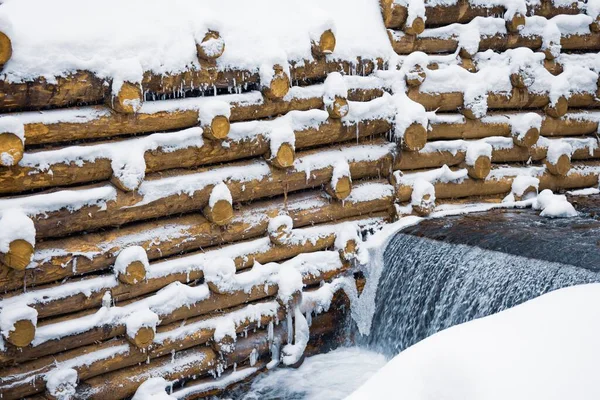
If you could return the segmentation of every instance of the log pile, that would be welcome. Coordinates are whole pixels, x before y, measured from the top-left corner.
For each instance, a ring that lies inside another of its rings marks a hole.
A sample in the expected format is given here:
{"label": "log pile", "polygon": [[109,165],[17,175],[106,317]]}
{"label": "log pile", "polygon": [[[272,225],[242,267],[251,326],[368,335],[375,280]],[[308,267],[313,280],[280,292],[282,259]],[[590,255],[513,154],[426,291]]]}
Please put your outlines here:
{"label": "log pile", "polygon": [[[217,395],[230,385],[280,365],[298,366],[306,355],[338,343],[337,328],[366,282],[357,271],[364,234],[406,215],[443,216],[443,205],[506,200],[525,206],[540,191],[597,187],[600,174],[598,55],[600,40],[597,15],[580,4],[478,2],[430,3],[414,0],[380,0],[381,11],[390,39],[390,53],[357,59],[342,57],[346,44],[330,22],[306,33],[306,57],[234,68],[224,62],[230,48],[226,32],[210,26],[193,36],[193,63],[178,73],[164,74],[142,69],[137,79],[102,76],[90,70],[76,70],[51,79],[42,75],[28,82],[0,78],[0,166],[0,389],[2,399],[36,398],[123,399],[142,393],[162,394],[169,381],[173,398],[188,399]],[[0,33],[0,67],[11,62],[13,43],[9,31]],[[313,316],[308,335],[303,329],[311,312]]]}

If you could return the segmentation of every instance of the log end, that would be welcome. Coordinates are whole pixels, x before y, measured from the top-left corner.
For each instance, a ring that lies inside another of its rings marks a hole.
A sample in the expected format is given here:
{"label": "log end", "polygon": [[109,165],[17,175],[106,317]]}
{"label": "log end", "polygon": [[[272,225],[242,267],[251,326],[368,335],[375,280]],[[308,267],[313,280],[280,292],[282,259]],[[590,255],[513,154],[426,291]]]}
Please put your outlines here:
{"label": "log end", "polygon": [[554,164],[550,162],[546,159],[545,162],[546,167],[551,174],[559,176],[566,176],[571,168],[571,161],[568,155],[562,154],[558,159],[556,163]]}
{"label": "log end", "polygon": [[232,204],[228,201],[224,199],[221,199],[216,201],[212,207],[206,205],[204,214],[209,220],[217,225],[222,226],[226,225],[230,222],[233,217],[233,209]]}
{"label": "log end", "polygon": [[475,54],[472,53],[468,50],[463,47],[461,47],[459,51],[459,55],[461,58],[468,59],[473,59],[473,58]]}
{"label": "log end", "polygon": [[127,336],[127,338],[132,344],[141,349],[145,349],[149,347],[152,343],[154,339],[155,335],[155,330],[151,327],[144,326],[139,328],[133,337]]}
{"label": "log end", "polygon": [[109,105],[115,112],[126,114],[134,114],[139,110],[143,102],[143,96],[141,88],[139,85],[128,82],[124,82],[116,95],[112,95]]}
{"label": "log end", "polygon": [[126,268],[124,272],[119,272],[118,277],[119,281],[125,284],[133,285],[146,279],[146,269],[144,265],[141,261],[137,260],[130,263]]}
{"label": "log end", "polygon": [[339,96],[335,96],[333,103],[327,105],[326,108],[330,118],[336,119],[340,119],[346,116],[349,111],[349,107],[347,99]]}
{"label": "log end", "polygon": [[540,130],[536,127],[532,127],[523,135],[514,135],[513,140],[514,144],[520,147],[524,147],[529,148],[536,144],[538,142],[540,135]]}
{"label": "log end", "polygon": [[475,64],[472,59],[468,58],[465,58],[461,57],[460,62],[460,66],[466,70],[473,73],[477,72],[477,68]]}
{"label": "log end", "polygon": [[263,93],[268,99],[273,100],[279,100],[283,98],[287,94],[289,90],[290,82],[288,75],[284,72],[282,67],[277,64],[274,68],[274,75],[271,80],[268,86],[263,86]]}
{"label": "log end", "polygon": [[281,225],[274,232],[270,232],[269,235],[270,241],[274,244],[278,246],[285,245],[290,237],[291,237],[291,233],[287,226]]}
{"label": "log end", "polygon": [[10,332],[6,338],[8,342],[17,347],[25,347],[29,345],[33,340],[35,335],[36,330],[35,326],[31,320],[19,320],[14,323],[14,329]]}
{"label": "log end", "polygon": [[424,32],[425,28],[425,22],[422,17],[416,17],[412,22],[410,25],[405,25],[404,29],[404,33],[408,35],[418,35]]}
{"label": "log end", "polygon": [[12,54],[12,44],[10,39],[7,35],[2,32],[0,32],[0,67],[2,67],[11,58]]}
{"label": "log end", "polygon": [[329,54],[333,53],[336,45],[336,39],[334,33],[329,29],[322,33],[318,41],[312,42],[312,53],[315,58],[323,57]]}
{"label": "log end", "polygon": [[275,167],[283,169],[291,167],[294,163],[295,157],[295,150],[293,146],[289,143],[283,142],[277,150],[276,155],[268,154],[268,159]]}
{"label": "log end", "polygon": [[332,196],[339,200],[342,200],[346,198],[350,195],[352,188],[352,182],[350,177],[346,176],[343,176],[338,179],[336,184],[332,191]]}
{"label": "log end", "polygon": [[568,99],[564,96],[560,96],[558,100],[553,104],[548,104],[545,109],[546,114],[554,118],[559,118],[563,116],[567,113],[568,109]]}
{"label": "log end", "polygon": [[473,166],[467,166],[468,175],[474,179],[485,179],[489,174],[491,170],[491,158],[481,155],[476,160]]}
{"label": "log end", "polygon": [[528,86],[527,85],[524,78],[521,74],[517,73],[512,73],[510,76],[510,80],[513,87],[516,88],[525,88]]}
{"label": "log end", "polygon": [[410,151],[419,151],[424,147],[427,142],[427,129],[420,124],[416,122],[412,124],[405,130],[403,139],[402,144],[403,149]]}
{"label": "log end", "polygon": [[417,87],[421,85],[425,79],[426,77],[426,73],[422,67],[418,65],[407,74],[405,79],[406,79],[407,86],[412,87]]}
{"label": "log end", "polygon": [[348,239],[345,244],[344,247],[338,250],[342,262],[350,262],[354,260],[358,251],[358,242],[354,239]]}
{"label": "log end", "polygon": [[4,254],[0,254],[0,259],[3,264],[12,269],[21,271],[26,269],[33,257],[34,249],[33,245],[27,241],[22,239],[16,239],[10,243],[8,252]]}
{"label": "log end", "polygon": [[216,353],[224,355],[232,354],[235,350],[236,346],[236,338],[226,335],[218,340],[211,340],[210,344],[212,348]]}
{"label": "log end", "polygon": [[18,136],[13,133],[9,132],[0,133],[0,166],[9,167],[16,165],[20,162],[23,156],[24,152],[24,145],[22,140]]}
{"label": "log end", "polygon": [[226,138],[230,130],[230,124],[229,120],[226,116],[218,115],[214,117],[209,125],[204,126],[203,135],[208,138],[214,140],[222,140]]}
{"label": "log end", "polygon": [[515,13],[512,18],[508,21],[506,21],[506,28],[508,32],[513,33],[518,33],[521,28],[525,26],[526,22],[525,16],[524,15],[519,13]]}
{"label": "log end", "polygon": [[408,13],[407,7],[396,3],[392,0],[381,0],[380,3],[382,13],[384,21],[385,27],[391,29],[396,29],[402,27],[405,23]]}
{"label": "log end", "polygon": [[419,216],[423,216],[424,217],[430,215],[433,211],[435,207],[435,202],[431,201],[431,196],[430,194],[427,194],[423,195],[422,200],[419,204],[413,204],[412,208],[415,213]]}
{"label": "log end", "polygon": [[225,44],[223,40],[220,36],[219,32],[213,31],[208,31],[204,37],[201,42],[196,44],[197,54],[198,58],[204,60],[213,61],[222,56],[224,52],[225,48]]}
{"label": "log end", "polygon": [[515,200],[516,201],[526,200],[527,199],[538,194],[538,190],[535,186],[531,185],[529,185],[523,192],[521,195],[518,195],[514,194]]}

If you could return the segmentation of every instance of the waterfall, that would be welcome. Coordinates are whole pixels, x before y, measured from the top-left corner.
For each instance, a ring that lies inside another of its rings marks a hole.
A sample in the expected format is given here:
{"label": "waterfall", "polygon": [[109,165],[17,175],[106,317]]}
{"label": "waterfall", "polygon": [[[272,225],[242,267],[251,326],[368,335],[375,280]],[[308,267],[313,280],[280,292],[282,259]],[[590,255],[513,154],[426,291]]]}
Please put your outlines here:
{"label": "waterfall", "polygon": [[370,335],[362,338],[366,345],[389,356],[393,356],[409,346],[441,330],[457,324],[498,312],[555,289],[573,285],[600,281],[600,274],[589,270],[561,263],[524,257],[468,245],[449,243],[399,232],[391,239],[384,253],[384,267],[377,292],[375,312]]}

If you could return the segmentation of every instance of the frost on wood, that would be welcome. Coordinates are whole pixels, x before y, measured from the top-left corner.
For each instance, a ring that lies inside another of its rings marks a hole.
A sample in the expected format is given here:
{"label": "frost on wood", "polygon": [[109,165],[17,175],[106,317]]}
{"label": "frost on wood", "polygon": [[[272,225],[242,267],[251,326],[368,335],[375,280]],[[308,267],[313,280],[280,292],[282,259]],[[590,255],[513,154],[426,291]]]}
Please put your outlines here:
{"label": "frost on wood", "polygon": [[146,279],[146,273],[149,267],[149,261],[145,249],[140,246],[132,246],[126,248],[119,253],[113,267],[113,271],[121,282],[133,285]]}

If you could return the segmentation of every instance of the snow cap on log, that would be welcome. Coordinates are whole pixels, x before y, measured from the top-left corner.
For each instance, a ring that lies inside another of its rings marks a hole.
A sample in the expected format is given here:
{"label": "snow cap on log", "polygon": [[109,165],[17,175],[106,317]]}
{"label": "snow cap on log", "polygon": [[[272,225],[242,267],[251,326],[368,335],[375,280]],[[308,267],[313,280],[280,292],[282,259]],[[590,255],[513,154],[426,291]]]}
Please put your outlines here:
{"label": "snow cap on log", "polygon": [[277,273],[272,279],[278,286],[277,301],[281,304],[287,307],[291,307],[301,299],[301,292],[304,285],[301,273],[292,265],[288,263],[283,263],[280,267],[279,271]]}
{"label": "snow cap on log", "polygon": [[290,123],[288,118],[282,118],[273,122],[271,133],[269,133],[269,152],[265,155],[267,160],[277,168],[287,168],[293,165],[295,158],[295,133]]}
{"label": "snow cap on log", "polygon": [[349,223],[347,224],[343,224],[336,232],[334,248],[338,250],[342,262],[351,262],[356,259],[359,247],[360,240],[359,233],[354,224]]}
{"label": "snow cap on log", "polygon": [[566,176],[571,168],[571,156],[573,152],[572,146],[567,142],[559,140],[551,140],[547,150],[546,156],[544,163],[547,169],[551,174],[561,176]]}
{"label": "snow cap on log", "polygon": [[416,87],[420,86],[423,81],[424,81],[426,77],[426,73],[424,68],[420,64],[416,64],[407,72],[405,76],[406,82],[409,87]]}
{"label": "snow cap on log", "polygon": [[45,376],[46,384],[46,398],[50,400],[69,400],[75,398],[78,379],[78,374],[76,370],[71,368],[58,368],[52,370]]}
{"label": "snow cap on log", "polygon": [[314,10],[317,15],[313,15],[313,20],[319,22],[310,29],[310,35],[312,55],[316,58],[321,58],[332,53],[335,49],[336,43],[336,38],[335,34],[336,32],[334,19],[329,18],[323,11],[319,12],[319,10]]}
{"label": "snow cap on log", "polygon": [[216,101],[207,102],[198,110],[198,114],[200,125],[203,130],[203,134],[206,138],[216,140],[221,140],[226,138],[230,130],[230,123],[229,119],[231,115],[231,108],[229,103],[224,101],[214,100]]}
{"label": "snow cap on log", "polygon": [[[525,14],[526,10],[525,7],[525,12],[521,13],[520,11],[514,12],[511,14],[508,10],[505,14],[506,26],[507,31],[511,33],[517,33],[525,26],[526,22]],[[524,2],[518,2],[524,5]],[[511,2],[510,4],[517,3],[515,2]]]}
{"label": "snow cap on log", "polygon": [[488,143],[480,141],[469,144],[466,151],[465,162],[467,166],[468,175],[472,178],[477,179],[485,179],[490,172],[491,168],[492,146]]}
{"label": "snow cap on log", "polygon": [[289,67],[286,62],[283,67],[281,64],[270,65],[266,64],[261,65],[259,70],[260,82],[263,94],[270,100],[280,100],[288,93],[290,85],[289,72]]}
{"label": "snow cap on log", "polygon": [[420,104],[412,100],[403,92],[392,95],[392,103],[395,108],[394,119],[394,132],[393,137],[395,142],[401,145],[402,149],[410,151],[417,151],[422,149],[425,145],[427,141],[427,128],[429,121],[424,107]]}
{"label": "snow cap on log", "polygon": [[153,340],[156,332],[156,327],[159,323],[159,319],[158,315],[149,309],[143,309],[134,312],[127,317],[125,322],[127,339],[138,348],[145,348],[149,347]]}
{"label": "snow cap on log", "polygon": [[592,18],[592,22],[591,22],[589,27],[590,31],[596,33],[600,32],[600,0],[588,0],[586,3],[586,7],[585,11],[588,16]]}
{"label": "snow cap on log", "polygon": [[145,179],[146,167],[144,152],[136,149],[123,148],[123,152],[113,155],[111,162],[112,174],[111,183],[119,189],[126,192],[135,191]]}
{"label": "snow cap on log", "polygon": [[36,330],[38,313],[34,308],[24,305],[11,305],[0,310],[0,333],[8,342],[17,347],[27,347],[34,339]]}
{"label": "snow cap on log", "polygon": [[119,253],[113,266],[113,270],[120,282],[131,285],[141,282],[146,279],[146,273],[149,267],[148,257],[146,251],[140,246],[132,246],[126,248]]}
{"label": "snow cap on log", "polygon": [[548,116],[555,118],[559,118],[563,116],[567,113],[568,109],[568,102],[567,98],[563,95],[562,95],[555,99],[551,99],[550,103],[546,106],[545,111]]}
{"label": "snow cap on log", "polygon": [[333,167],[332,178],[327,188],[328,193],[333,197],[338,200],[342,200],[349,196],[351,192],[352,188],[352,182],[349,165],[346,160],[337,161]]}
{"label": "snow cap on log", "polygon": [[137,389],[134,395],[131,400],[175,400],[175,397],[167,394],[166,389],[172,385],[163,378],[161,377],[152,377],[143,382]]}
{"label": "snow cap on log", "polygon": [[542,44],[541,49],[544,55],[546,60],[553,60],[560,56],[561,50],[561,32],[557,24],[553,23],[546,23],[543,30],[542,40]]}
{"label": "snow cap on log", "polygon": [[36,230],[33,221],[24,213],[20,210],[16,209],[9,209],[0,214],[0,263],[17,270],[24,270],[29,264],[33,256],[35,244]]}
{"label": "snow cap on log", "polygon": [[339,72],[332,72],[326,77],[324,84],[324,90],[323,101],[330,118],[339,119],[344,117],[348,114],[349,108],[347,99],[348,95],[348,89],[344,79]]}
{"label": "snow cap on log", "polygon": [[206,264],[203,269],[204,277],[205,281],[212,292],[222,294],[227,293],[233,290],[235,286],[234,277],[236,270],[235,262],[231,258],[227,258],[219,258]]}
{"label": "snow cap on log", "polygon": [[513,180],[512,184],[511,191],[516,201],[525,200],[529,198],[538,194],[539,183],[539,179],[535,177],[526,175],[519,175]]}
{"label": "snow cap on log", "polygon": [[143,78],[144,72],[140,63],[136,58],[130,58],[132,59],[122,60],[111,67],[115,70],[111,87],[110,97],[107,103],[114,110],[119,113],[130,114],[137,113],[143,104],[143,94],[141,86],[141,82]]}
{"label": "snow cap on log", "polygon": [[233,217],[232,195],[229,189],[225,183],[221,182],[212,188],[209,198],[209,204],[204,208],[203,212],[206,218],[210,221],[221,226],[228,224]]}
{"label": "snow cap on log", "polygon": [[291,217],[287,215],[279,215],[269,220],[268,228],[268,232],[270,240],[273,244],[280,246],[287,244],[292,235],[293,225],[293,221]]}
{"label": "snow cap on log", "polygon": [[224,53],[225,49],[225,43],[223,39],[217,31],[213,30],[209,30],[203,35],[195,35],[197,55],[200,60],[213,61],[220,57]]}
{"label": "snow cap on log", "polygon": [[518,146],[530,148],[538,142],[543,118],[539,114],[533,113],[525,113],[521,114],[517,114],[511,115],[509,119],[511,130],[511,134],[513,139],[513,143]]}
{"label": "snow cap on log", "polygon": [[235,344],[237,336],[236,333],[236,325],[232,318],[221,318],[218,322],[213,334],[213,338],[211,342],[211,346],[215,352],[222,354],[232,354],[235,350]]}
{"label": "snow cap on log", "polygon": [[434,210],[436,197],[435,196],[435,189],[432,183],[424,179],[416,179],[412,185],[411,204],[413,211],[420,216],[427,216]]}
{"label": "snow cap on log", "polygon": [[25,139],[24,126],[20,120],[14,117],[7,116],[0,118],[0,166],[9,167],[17,165],[23,156]]}

